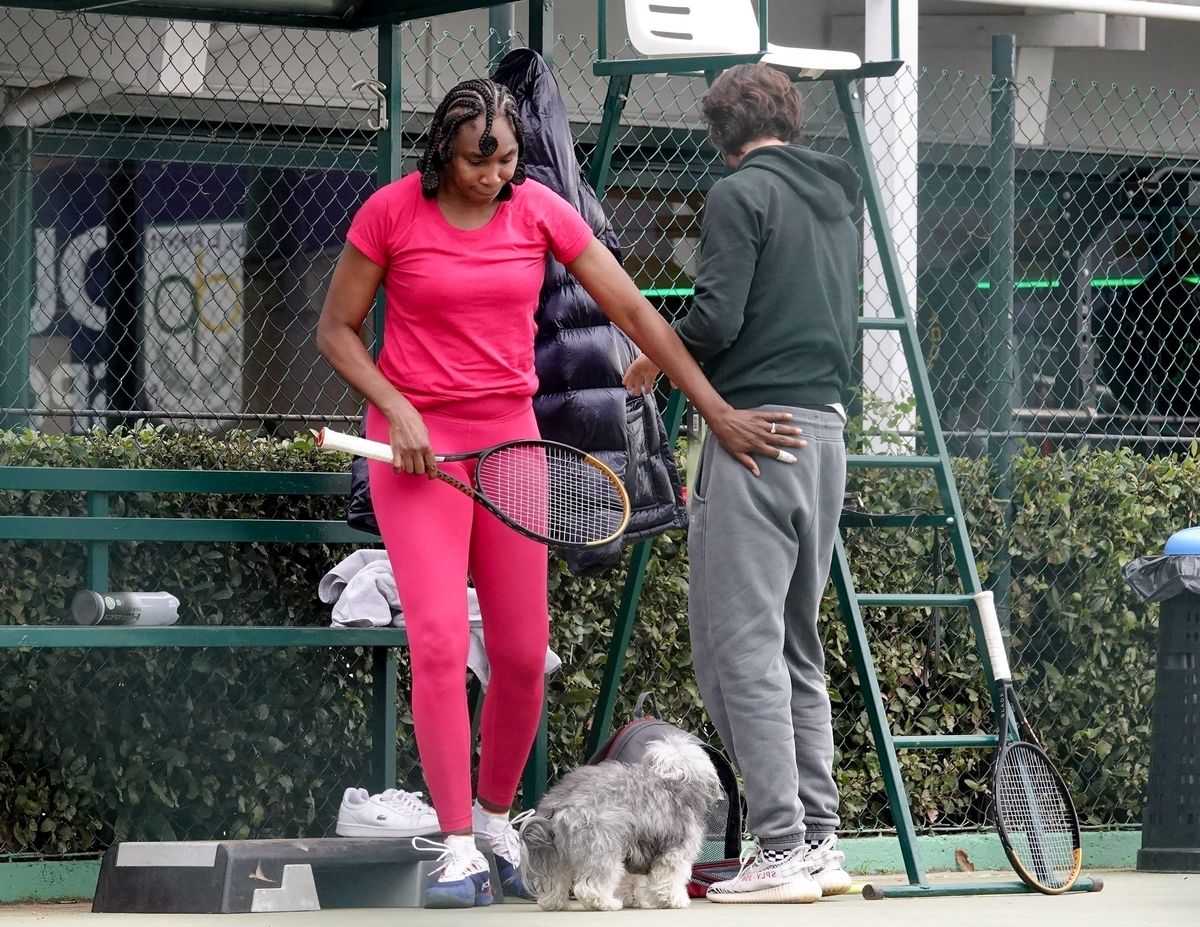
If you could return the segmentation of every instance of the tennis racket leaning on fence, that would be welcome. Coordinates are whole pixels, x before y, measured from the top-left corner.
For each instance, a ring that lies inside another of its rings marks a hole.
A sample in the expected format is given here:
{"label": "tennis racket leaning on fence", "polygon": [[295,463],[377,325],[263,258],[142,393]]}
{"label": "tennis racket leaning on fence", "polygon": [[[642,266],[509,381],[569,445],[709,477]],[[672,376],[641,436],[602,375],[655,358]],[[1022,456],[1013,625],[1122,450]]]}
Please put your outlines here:
{"label": "tennis racket leaning on fence", "polygon": [[[994,678],[999,690],[998,747],[993,786],[997,826],[1003,849],[1019,877],[1030,887],[1045,894],[1060,894],[1070,889],[1080,874],[1082,859],[1078,814],[1063,779],[1039,743],[1018,701],[991,591],[984,591],[974,596]],[[1014,732],[1020,739],[1012,740]]]}
{"label": "tennis racket leaning on fence", "polygon": [[[475,460],[473,487],[437,468],[430,474],[473,498],[504,522],[528,538],[561,548],[583,548],[604,545],[622,536],[630,520],[630,502],[620,478],[600,460],[574,447],[540,439],[508,442],[474,452],[437,456],[438,462]],[[394,459],[390,445],[323,428],[316,435],[317,447],[329,451],[339,451],[389,463]]]}

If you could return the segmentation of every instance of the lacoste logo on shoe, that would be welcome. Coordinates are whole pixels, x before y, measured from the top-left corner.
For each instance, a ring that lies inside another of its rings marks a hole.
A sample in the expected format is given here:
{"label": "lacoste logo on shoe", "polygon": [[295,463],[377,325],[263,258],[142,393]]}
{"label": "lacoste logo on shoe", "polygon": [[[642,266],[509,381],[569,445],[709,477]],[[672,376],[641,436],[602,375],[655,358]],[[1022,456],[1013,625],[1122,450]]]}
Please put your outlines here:
{"label": "lacoste logo on shoe", "polygon": [[376,820],[379,822],[386,822],[388,819],[387,815],[382,814],[377,816]]}

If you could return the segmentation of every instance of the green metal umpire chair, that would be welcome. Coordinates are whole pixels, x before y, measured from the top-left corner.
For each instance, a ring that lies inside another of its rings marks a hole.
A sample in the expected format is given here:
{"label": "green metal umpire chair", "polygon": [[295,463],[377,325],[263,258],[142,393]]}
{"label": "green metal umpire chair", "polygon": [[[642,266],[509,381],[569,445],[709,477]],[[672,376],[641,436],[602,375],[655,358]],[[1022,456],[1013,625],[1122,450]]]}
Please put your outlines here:
{"label": "green metal umpire chair", "polygon": [[[950,607],[968,610],[993,709],[1000,707],[973,596],[981,590],[970,540],[918,339],[915,320],[902,281],[896,249],[887,221],[865,131],[857,80],[893,77],[904,65],[898,60],[863,63],[853,53],[776,46],[768,41],[768,0],[757,1],[757,20],[750,2],[732,4],[724,0],[624,0],[630,40],[639,58],[612,58],[607,49],[608,0],[598,0],[598,54],[592,70],[609,80],[601,125],[588,176],[599,197],[604,195],[623,108],[634,76],[653,74],[705,76],[710,83],[720,71],[739,63],[760,61],[782,70],[798,82],[832,81],[855,163],[863,182],[863,193],[894,317],[888,318],[859,317],[859,330],[896,331],[903,348],[927,453],[907,455],[850,455],[850,468],[920,468],[934,473],[942,511],[918,516],[843,512],[842,529],[927,527],[949,531],[962,592],[954,594],[913,593],[857,594],[842,538],[836,541],[831,573],[837,592],[907,874],[908,885],[865,885],[863,895],[870,898],[1031,892],[1022,881],[988,881],[930,884],[926,873],[897,756],[897,749],[995,748],[997,734],[894,736],[888,723],[860,607]],[[634,548],[588,742],[589,756],[607,737],[651,545],[646,540]],[[684,410],[683,396],[674,390],[664,415],[672,441],[677,434]],[[1099,881],[1084,877],[1071,890],[1092,892],[1103,886]]]}

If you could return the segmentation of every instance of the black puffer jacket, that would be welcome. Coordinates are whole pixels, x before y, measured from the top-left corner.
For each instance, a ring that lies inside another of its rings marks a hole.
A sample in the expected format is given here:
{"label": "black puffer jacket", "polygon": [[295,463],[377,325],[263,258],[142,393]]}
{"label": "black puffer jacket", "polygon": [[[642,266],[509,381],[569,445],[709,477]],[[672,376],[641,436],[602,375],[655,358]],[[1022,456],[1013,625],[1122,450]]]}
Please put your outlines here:
{"label": "black puffer jacket", "polygon": [[[609,322],[598,306],[561,264],[549,257],[537,318],[536,368],[540,383],[534,406],[542,435],[594,453],[623,478],[631,499],[632,519],[625,541],[645,539],[662,531],[686,525],[680,479],[654,397],[631,396],[620,383],[623,372],[639,351],[626,335]],[[581,175],[566,110],[553,75],[538,54],[525,48],[506,54],[492,79],[510,88],[517,100],[526,135],[525,159],[528,175],[556,192],[577,208],[601,241],[620,259],[618,239],[594,192]],[[573,572],[614,565],[620,559],[619,545],[564,554]]]}

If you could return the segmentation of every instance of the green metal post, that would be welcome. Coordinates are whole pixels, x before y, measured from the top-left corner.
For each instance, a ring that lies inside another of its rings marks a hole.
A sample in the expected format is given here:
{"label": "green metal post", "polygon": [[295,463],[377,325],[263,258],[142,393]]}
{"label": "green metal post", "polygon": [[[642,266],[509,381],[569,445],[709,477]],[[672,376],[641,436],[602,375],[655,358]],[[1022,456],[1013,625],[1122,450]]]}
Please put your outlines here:
{"label": "green metal post", "polygon": [[510,49],[515,28],[514,9],[514,3],[504,3],[489,7],[489,72],[495,69],[501,59],[507,54]]}
{"label": "green metal post", "polygon": [[553,53],[555,40],[553,24],[553,0],[529,0],[528,47],[541,56],[550,70],[554,71]]}
{"label": "green metal post", "polygon": [[0,127],[0,427],[9,428],[29,424],[26,412],[7,411],[30,407],[29,382],[29,343],[31,310],[35,296],[35,258],[32,197],[32,171],[30,161],[31,138],[28,130]]}
{"label": "green metal post", "polygon": [[607,58],[607,0],[597,0],[598,29],[596,42],[597,54],[597,60],[602,61]]}
{"label": "green metal post", "polygon": [[[988,393],[988,449],[993,498],[1001,509],[1004,527],[1003,538],[1011,538],[1013,522],[1012,485],[1012,462],[1016,452],[1012,432],[1012,406],[1014,398],[1013,341],[1013,269],[1015,257],[1015,69],[1016,47],[1013,35],[992,36],[992,76],[990,88],[990,139],[988,149],[989,239],[989,284],[985,340]],[[1011,561],[1006,544],[1002,544],[992,559],[990,583],[1000,626],[1006,632],[1011,625]],[[1032,803],[1035,825],[1038,819],[1036,793],[1025,769],[1021,768],[1021,782]],[[1036,860],[1044,860],[1047,854],[1034,826],[1030,848]],[[1015,718],[997,718],[1017,734]]]}
{"label": "green metal post", "polygon": [[588,180],[598,198],[602,201],[610,170],[612,157],[621,117],[627,99],[632,77],[627,74],[614,74],[609,79],[601,125],[589,165]]}
{"label": "green metal post", "polygon": [[[604,673],[587,740],[585,760],[595,752],[607,737],[610,728],[620,681],[645,574],[653,546],[651,541],[641,541],[632,548],[628,570],[605,664]],[[610,170],[613,151],[631,81],[630,74],[612,74],[609,79],[603,115],[595,147],[590,158],[588,180],[598,199],[603,200]],[[665,424],[672,447],[682,420],[685,402],[681,393],[673,391],[665,415]],[[603,61],[607,54],[607,1],[598,2],[598,59]],[[537,4],[537,0],[531,0],[531,7]]]}
{"label": "green metal post", "polygon": [[884,708],[872,656],[852,582],[851,574],[843,543],[839,535],[835,543],[832,576],[847,630],[860,690],[866,709],[909,883],[924,886],[927,880],[911,815],[909,802]]}
{"label": "green metal post", "polygon": [[[85,578],[86,588],[102,593],[109,592],[109,543],[105,541],[88,541]],[[110,494],[106,492],[89,492],[86,497],[87,503],[87,514],[91,517],[106,517],[109,513]]]}
{"label": "green metal post", "polygon": [[[378,78],[384,85],[388,126],[379,130],[377,136],[376,185],[381,188],[401,177],[403,161],[402,133],[404,120],[402,106],[402,68],[403,58],[401,33],[399,24],[382,25],[378,30],[378,56],[377,60]],[[374,343],[373,352],[377,355],[383,344],[384,316],[384,298],[382,288],[378,293],[372,310]]]}
{"label": "green metal post", "polygon": [[395,788],[397,784],[397,656],[393,647],[371,647],[372,681],[369,729],[371,733],[371,753],[370,776],[372,792],[380,792],[388,788]]}
{"label": "green metal post", "polygon": [[[1015,439],[1011,436],[1014,377],[1012,354],[1013,324],[1014,207],[1015,199],[1015,38],[1011,35],[992,36],[992,79],[989,91],[991,107],[991,138],[988,148],[989,186],[990,268],[985,342],[988,380],[988,447],[994,498],[1003,511],[1006,538],[1012,534],[1012,462],[1015,455]],[[1001,627],[1007,629],[1010,622],[1011,559],[1004,544],[992,561],[991,586]]]}
{"label": "green metal post", "polygon": [[898,60],[901,56],[900,51],[900,28],[899,23],[900,17],[899,4],[899,0],[892,0],[890,7],[891,47],[891,57]]}
{"label": "green metal post", "polygon": [[403,163],[402,132],[404,119],[402,109],[402,70],[403,56],[400,25],[387,25],[378,29],[378,79],[385,85],[386,111],[389,127],[377,133],[377,180],[381,186],[400,178]]}
{"label": "green metal post", "polygon": [[544,699],[541,719],[522,778],[522,804],[525,809],[534,807],[546,792],[548,783],[548,705]]}
{"label": "green metal post", "polygon": [[[640,597],[646,567],[652,552],[653,542],[647,539],[634,545],[618,612],[604,667],[604,673],[587,740],[585,759],[594,754],[607,738],[611,725],[619,685]],[[670,446],[674,446],[685,408],[685,398],[676,389],[669,399],[664,420]]]}
{"label": "green metal post", "polygon": [[[402,54],[400,25],[384,24],[377,31],[377,79],[384,84],[386,126],[377,131],[376,174],[377,187],[382,187],[400,177],[403,157],[402,142],[403,115],[402,106]],[[372,698],[370,727],[372,742],[371,774],[374,785],[380,790],[396,787],[397,776],[397,659],[393,648],[375,647],[372,651]],[[374,340],[373,351],[377,354],[383,345],[384,298],[381,290],[377,295],[372,311]]]}

